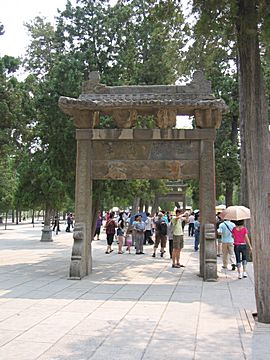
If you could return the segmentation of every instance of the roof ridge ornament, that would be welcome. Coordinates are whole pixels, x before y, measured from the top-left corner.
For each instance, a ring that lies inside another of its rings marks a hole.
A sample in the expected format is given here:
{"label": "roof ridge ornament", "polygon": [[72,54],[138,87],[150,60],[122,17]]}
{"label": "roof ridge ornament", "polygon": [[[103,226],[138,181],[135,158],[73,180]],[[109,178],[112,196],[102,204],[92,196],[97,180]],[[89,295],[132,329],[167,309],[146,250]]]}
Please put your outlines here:
{"label": "roof ridge ornament", "polygon": [[198,70],[194,71],[192,80],[190,84],[187,85],[190,85],[196,88],[196,90],[198,90],[203,93],[209,93],[209,95],[212,91],[211,85],[211,81],[207,80],[203,71],[201,70]]}
{"label": "roof ridge ornament", "polygon": [[107,87],[105,84],[101,84],[100,81],[100,75],[99,71],[91,71],[88,76],[88,80],[83,83],[82,88],[82,92],[83,94],[94,93],[102,94],[103,93],[107,93]]}

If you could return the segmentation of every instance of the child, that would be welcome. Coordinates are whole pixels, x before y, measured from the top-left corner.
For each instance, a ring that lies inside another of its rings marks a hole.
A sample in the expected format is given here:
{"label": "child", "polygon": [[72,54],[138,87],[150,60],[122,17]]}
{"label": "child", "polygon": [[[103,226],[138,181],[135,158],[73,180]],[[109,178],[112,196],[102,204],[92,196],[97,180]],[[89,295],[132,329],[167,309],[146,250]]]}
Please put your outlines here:
{"label": "child", "polygon": [[[248,231],[246,227],[243,226],[244,222],[243,220],[234,221],[236,227],[232,229],[232,235],[234,239],[234,248],[236,259],[236,264],[238,272],[238,278],[242,280],[242,277],[247,278],[246,267],[247,262],[246,258],[247,244],[249,245],[251,251],[253,250],[252,249],[250,241],[248,235]],[[241,272],[241,262],[243,266],[243,272]]]}
{"label": "child", "polygon": [[132,231],[128,230],[130,231],[127,231],[125,239],[126,239],[125,241],[126,247],[127,245],[127,250],[129,253],[130,255],[130,251],[132,244]]}

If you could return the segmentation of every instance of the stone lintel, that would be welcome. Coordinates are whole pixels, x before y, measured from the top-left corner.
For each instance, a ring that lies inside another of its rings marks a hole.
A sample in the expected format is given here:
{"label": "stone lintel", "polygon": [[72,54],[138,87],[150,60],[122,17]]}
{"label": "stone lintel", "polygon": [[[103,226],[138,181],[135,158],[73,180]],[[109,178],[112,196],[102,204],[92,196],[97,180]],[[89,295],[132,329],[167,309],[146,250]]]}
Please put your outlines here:
{"label": "stone lintel", "polygon": [[133,160],[135,161],[127,160],[118,160],[112,161],[108,160],[98,161],[93,160],[92,163],[93,180],[104,180],[109,179],[113,180],[144,179],[165,179],[174,180],[181,179],[185,180],[192,179],[197,179],[199,176],[199,160]]}
{"label": "stone lintel", "polygon": [[102,140],[116,141],[123,140],[169,140],[211,140],[215,141],[216,133],[215,129],[76,129],[76,140],[93,140],[97,141]]}

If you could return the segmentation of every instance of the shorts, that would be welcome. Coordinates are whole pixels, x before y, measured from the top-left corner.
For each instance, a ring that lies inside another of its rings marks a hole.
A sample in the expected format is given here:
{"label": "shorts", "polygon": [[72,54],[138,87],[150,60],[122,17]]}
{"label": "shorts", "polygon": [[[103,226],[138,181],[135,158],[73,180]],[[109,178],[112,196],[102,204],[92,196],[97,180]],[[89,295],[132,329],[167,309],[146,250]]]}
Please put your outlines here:
{"label": "shorts", "polygon": [[156,233],[155,238],[155,243],[154,248],[158,248],[158,247],[161,242],[161,247],[164,248],[166,247],[166,243],[167,237],[166,235],[163,235]]}
{"label": "shorts", "polygon": [[182,249],[184,246],[184,242],[183,235],[173,235],[173,249]]}
{"label": "shorts", "polygon": [[118,228],[117,231],[117,236],[124,236],[124,231],[120,228]]}

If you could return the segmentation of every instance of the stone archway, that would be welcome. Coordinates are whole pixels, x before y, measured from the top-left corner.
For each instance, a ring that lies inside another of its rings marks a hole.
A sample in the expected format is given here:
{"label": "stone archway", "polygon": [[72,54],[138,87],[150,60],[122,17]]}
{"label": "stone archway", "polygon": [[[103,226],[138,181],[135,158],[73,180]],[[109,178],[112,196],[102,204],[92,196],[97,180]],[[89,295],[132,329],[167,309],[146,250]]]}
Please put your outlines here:
{"label": "stone archway", "polygon": [[[209,81],[205,80],[203,73],[199,71],[194,73],[193,79],[190,84],[183,86],[129,86],[109,87],[99,83],[99,76],[97,72],[90,73],[89,80],[83,84],[82,93],[78,99],[60,97],[59,106],[66,113],[73,117],[76,128],[77,149],[75,206],[76,220],[70,270],[70,279],[80,279],[89,273],[92,268],[91,243],[92,181],[96,179],[160,179],[181,180],[198,178],[200,182],[200,213],[201,223],[200,274],[206,281],[213,281],[217,279],[215,232],[215,182],[214,153],[215,129],[220,126],[222,115],[227,109],[223,100],[215,99],[211,92],[211,86]],[[175,129],[176,115],[195,115],[196,129],[188,130]],[[148,114],[153,115],[155,123],[155,129],[134,129],[137,116]],[[96,129],[100,115],[111,115],[115,125],[115,129]]]}

